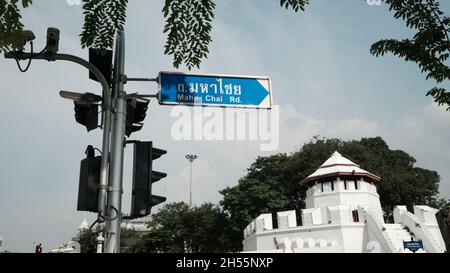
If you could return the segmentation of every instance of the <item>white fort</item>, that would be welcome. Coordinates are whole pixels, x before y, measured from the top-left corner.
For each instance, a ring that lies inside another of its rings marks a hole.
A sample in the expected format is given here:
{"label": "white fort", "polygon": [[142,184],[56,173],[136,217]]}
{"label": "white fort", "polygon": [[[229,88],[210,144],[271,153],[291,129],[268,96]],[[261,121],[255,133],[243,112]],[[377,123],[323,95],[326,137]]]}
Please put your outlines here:
{"label": "white fort", "polygon": [[277,212],[277,228],[273,228],[272,214],[262,214],[249,224],[244,231],[243,252],[270,252],[293,253],[321,252],[344,253],[357,253],[374,252],[393,253],[412,252],[402,246],[404,241],[422,241],[424,247],[417,252],[440,253],[445,252],[445,245],[435,215],[438,210],[427,206],[414,206],[414,213],[408,212],[405,206],[396,206],[394,210],[394,223],[385,223],[379,197],[376,186],[380,181],[379,177],[364,170],[337,152],[336,152],[317,170],[299,183],[307,188],[305,202],[306,208],[301,210],[301,225],[297,225],[296,210]]}

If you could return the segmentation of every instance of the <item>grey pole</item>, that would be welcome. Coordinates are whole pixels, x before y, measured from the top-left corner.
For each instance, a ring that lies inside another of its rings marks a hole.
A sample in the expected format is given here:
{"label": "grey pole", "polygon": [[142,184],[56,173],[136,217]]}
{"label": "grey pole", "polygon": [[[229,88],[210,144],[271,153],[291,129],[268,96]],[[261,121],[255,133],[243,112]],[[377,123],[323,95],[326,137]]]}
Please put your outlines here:
{"label": "grey pole", "polygon": [[194,161],[190,161],[190,188],[189,203],[189,207],[192,207],[192,162]]}
{"label": "grey pole", "polygon": [[121,211],[122,193],[123,160],[126,114],[126,94],[124,91],[124,81],[125,39],[124,32],[120,31],[117,36],[116,42],[114,72],[113,99],[114,103],[111,146],[110,184],[109,186],[107,214],[109,218],[106,223],[105,253],[116,253],[120,252],[120,228],[122,215]]}
{"label": "grey pole", "polygon": [[196,155],[188,155],[184,156],[189,160],[190,164],[190,174],[189,191],[189,207],[192,207],[192,164],[194,160],[198,158],[198,156]]}
{"label": "grey pole", "polygon": [[111,110],[112,100],[110,92],[110,88],[108,82],[100,70],[96,66],[85,60],[76,56],[65,54],[51,54],[47,53],[37,54],[32,54],[20,52],[15,52],[13,53],[5,53],[5,58],[15,58],[24,60],[25,59],[38,59],[50,61],[60,60],[72,62],[80,65],[86,68],[96,76],[102,86],[103,106],[102,104],[103,118],[103,128],[102,151],[102,155],[100,175],[99,196],[98,210],[101,217],[105,209],[108,181],[109,148],[110,144],[111,118]]}

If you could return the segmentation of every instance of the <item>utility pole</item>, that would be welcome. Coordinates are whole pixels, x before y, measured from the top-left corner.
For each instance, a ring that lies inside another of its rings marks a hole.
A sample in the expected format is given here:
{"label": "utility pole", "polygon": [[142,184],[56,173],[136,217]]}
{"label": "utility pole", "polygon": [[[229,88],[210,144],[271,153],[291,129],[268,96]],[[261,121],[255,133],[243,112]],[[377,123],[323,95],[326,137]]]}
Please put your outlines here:
{"label": "utility pole", "polygon": [[106,191],[108,184],[108,174],[109,152],[110,141],[111,119],[111,98],[109,84],[100,70],[89,62],[81,58],[72,55],[64,54],[39,53],[33,54],[18,52],[14,52],[12,53],[5,53],[5,58],[8,59],[21,59],[20,60],[35,59],[51,61],[57,61],[59,60],[72,62],[80,65],[86,68],[98,78],[102,86],[103,104],[102,103],[103,119],[103,126],[102,149],[103,157],[102,155],[100,174],[99,199],[99,215],[102,215],[106,202]]}
{"label": "utility pole", "polygon": [[[39,53],[12,52],[5,53],[5,58],[18,60],[29,60],[28,67],[23,72],[27,70],[32,60],[37,59],[51,61],[67,61],[79,64],[88,69],[102,86],[102,97],[90,93],[80,94],[61,90],[60,95],[76,102],[82,100],[92,103],[102,100],[102,126],[103,132],[102,153],[98,186],[98,202],[96,207],[98,214],[98,224],[105,223],[104,236],[100,234],[97,238],[97,252],[110,253],[120,253],[120,227],[122,220],[122,192],[123,166],[125,142],[125,136],[142,129],[142,123],[147,109],[148,101],[140,101],[134,105],[133,112],[132,125],[127,135],[127,95],[124,90],[124,84],[128,81],[138,81],[157,82],[156,78],[127,78],[124,72],[125,56],[125,36],[123,30],[117,33],[115,49],[114,66],[114,73],[112,90],[104,74],[92,63],[76,56],[65,54],[58,54],[59,38],[59,30],[54,28],[47,28],[47,44],[44,50]],[[150,207],[165,201],[165,197],[152,195],[146,200]],[[156,98],[158,94],[140,95],[136,94],[129,96],[130,99]],[[35,37],[31,31],[27,31],[25,43],[34,41]],[[159,175],[159,180],[167,174],[151,171],[151,175]],[[158,152],[156,148],[151,151]],[[153,181],[157,178],[152,177]]]}
{"label": "utility pole", "polygon": [[105,253],[116,253],[120,252],[120,229],[122,214],[121,209],[122,197],[123,159],[125,140],[126,104],[126,94],[124,91],[124,83],[126,80],[124,73],[125,49],[125,36],[123,31],[119,31],[117,36],[116,43],[114,63],[114,78],[112,95],[113,101],[113,116],[112,121],[111,144],[110,182],[108,193],[108,201],[107,212],[108,218],[106,222]]}
{"label": "utility pole", "polygon": [[198,158],[197,155],[186,155],[186,159],[188,159],[190,163],[190,175],[189,192],[189,207],[192,207],[192,164],[194,160]]}
{"label": "utility pole", "polygon": [[[102,155],[100,171],[98,210],[99,219],[104,220],[104,213],[107,197],[109,167],[111,118],[111,106],[112,100],[110,92],[110,87],[107,80],[101,71],[95,66],[88,61],[76,56],[67,54],[58,54],[59,36],[59,30],[50,27],[47,31],[47,41],[46,50],[40,53],[10,52],[6,52],[4,55],[6,59],[25,60],[46,60],[50,62],[55,61],[66,61],[78,64],[88,69],[99,81],[102,87],[102,119],[103,130],[102,145]],[[35,39],[34,33],[29,32],[30,37],[28,41],[31,41]],[[36,246],[34,241],[33,249]]]}

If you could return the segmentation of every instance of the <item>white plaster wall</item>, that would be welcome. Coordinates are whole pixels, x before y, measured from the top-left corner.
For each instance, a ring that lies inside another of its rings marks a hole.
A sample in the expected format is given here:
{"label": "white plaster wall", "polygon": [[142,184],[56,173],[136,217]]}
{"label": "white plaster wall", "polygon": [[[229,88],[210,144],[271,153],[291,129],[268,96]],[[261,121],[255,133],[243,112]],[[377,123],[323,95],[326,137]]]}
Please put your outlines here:
{"label": "white plaster wall", "polygon": [[294,210],[290,210],[292,211],[288,211],[278,212],[277,215],[278,229],[293,228],[297,227],[296,211]]}
{"label": "white plaster wall", "polygon": [[334,205],[336,206],[332,206],[328,207],[328,223],[331,224],[348,224],[352,222],[351,214],[350,211],[350,207],[347,205]]}
{"label": "white plaster wall", "polygon": [[345,252],[363,252],[364,249],[367,253],[366,247],[368,239],[364,224],[351,224],[347,225],[327,225],[308,228],[304,227],[300,227],[292,229],[280,230],[276,230],[257,233],[247,238],[243,241],[244,247],[243,246],[244,251],[270,251],[278,247],[275,241],[275,237],[281,246],[283,242],[286,238],[292,241],[292,248],[296,248],[295,239],[300,238],[305,242],[312,238],[317,245],[319,240],[332,241],[336,241],[337,245],[332,247],[342,247]]}
{"label": "white plaster wall", "polygon": [[[257,236],[254,235],[244,239],[243,244],[243,250],[244,252],[255,251],[260,250],[257,245]],[[271,248],[267,248],[265,249],[269,249]]]}
{"label": "white plaster wall", "polygon": [[[309,209],[303,209],[301,213],[302,221],[302,225],[306,227],[307,226],[321,225],[324,224],[323,218],[322,216],[322,212],[321,208],[311,208]],[[327,217],[326,214],[325,217]]]}
{"label": "white plaster wall", "polygon": [[341,229],[342,236],[344,243],[343,245],[345,253],[361,253],[368,252],[367,246],[369,241],[368,234],[367,230],[364,224],[359,225],[351,226],[347,228]]}
{"label": "white plaster wall", "polygon": [[322,208],[322,223],[328,223],[328,214],[327,207],[342,204],[349,205],[351,210],[356,210],[360,206],[370,206],[374,212],[378,214],[378,216],[382,218],[383,213],[382,212],[379,196],[376,192],[376,187],[370,183],[363,181],[358,181],[359,185],[357,190],[355,189],[353,181],[347,184],[347,190],[344,189],[344,181],[334,181],[335,184],[335,191],[327,191],[321,192],[320,190],[321,186],[318,184],[312,187],[311,194],[305,198],[305,202],[306,208]]}

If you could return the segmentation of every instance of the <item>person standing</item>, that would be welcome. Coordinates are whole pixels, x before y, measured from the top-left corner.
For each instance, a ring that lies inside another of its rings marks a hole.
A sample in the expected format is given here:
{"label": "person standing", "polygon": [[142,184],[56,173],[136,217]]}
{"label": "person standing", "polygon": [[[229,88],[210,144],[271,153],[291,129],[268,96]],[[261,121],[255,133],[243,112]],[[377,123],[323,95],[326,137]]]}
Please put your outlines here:
{"label": "person standing", "polygon": [[35,253],[42,253],[42,246],[43,245],[39,244],[36,246]]}

